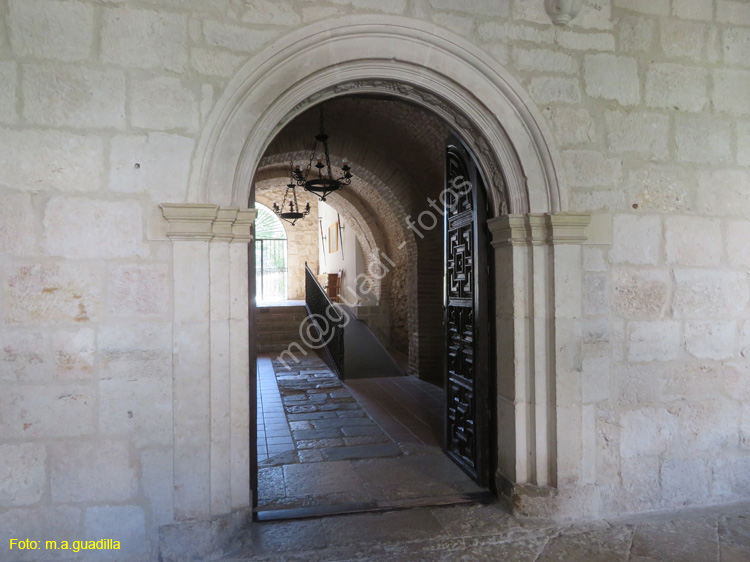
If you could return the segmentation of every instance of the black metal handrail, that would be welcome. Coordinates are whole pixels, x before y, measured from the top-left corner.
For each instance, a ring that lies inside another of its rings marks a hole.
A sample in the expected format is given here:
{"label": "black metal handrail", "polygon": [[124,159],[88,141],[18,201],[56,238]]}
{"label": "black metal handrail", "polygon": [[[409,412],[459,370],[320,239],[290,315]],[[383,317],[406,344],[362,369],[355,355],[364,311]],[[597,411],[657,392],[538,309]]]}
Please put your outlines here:
{"label": "black metal handrail", "polygon": [[316,328],[318,333],[318,347],[325,349],[339,378],[344,381],[344,331],[345,319],[342,312],[338,310],[328,298],[325,292],[305,262],[306,277],[305,282],[306,306],[309,317]]}

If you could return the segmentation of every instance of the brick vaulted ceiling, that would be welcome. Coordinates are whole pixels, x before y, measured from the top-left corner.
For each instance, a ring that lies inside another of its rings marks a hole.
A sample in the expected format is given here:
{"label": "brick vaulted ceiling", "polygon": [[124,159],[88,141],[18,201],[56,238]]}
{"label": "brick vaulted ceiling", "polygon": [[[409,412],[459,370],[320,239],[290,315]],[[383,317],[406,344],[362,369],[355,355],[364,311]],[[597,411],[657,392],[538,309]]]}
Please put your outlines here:
{"label": "brick vaulted ceiling", "polygon": [[[325,102],[325,121],[331,152],[340,157],[350,157],[357,175],[357,166],[364,167],[391,189],[407,212],[418,212],[426,207],[425,197],[437,195],[442,188],[443,176],[444,142],[450,133],[440,119],[417,106],[395,99],[377,99],[361,96],[348,96]],[[318,129],[319,107],[315,106],[295,119],[276,136],[265,153],[266,157],[276,154],[311,150],[314,135]],[[360,170],[360,177],[369,176]]]}

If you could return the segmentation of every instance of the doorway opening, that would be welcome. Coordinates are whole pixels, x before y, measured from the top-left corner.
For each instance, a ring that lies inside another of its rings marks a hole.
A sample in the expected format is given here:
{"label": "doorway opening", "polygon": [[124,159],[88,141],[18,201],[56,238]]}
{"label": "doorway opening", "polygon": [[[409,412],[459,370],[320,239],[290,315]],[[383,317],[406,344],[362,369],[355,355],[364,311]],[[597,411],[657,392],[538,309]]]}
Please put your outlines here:
{"label": "doorway opening", "polygon": [[[303,509],[352,510],[389,508],[395,505],[461,502],[487,498],[491,468],[487,459],[493,438],[486,420],[476,425],[482,429],[473,436],[482,452],[482,461],[469,470],[444,453],[449,441],[455,445],[457,426],[444,426],[448,412],[445,371],[449,355],[448,336],[444,330],[446,213],[437,201],[443,202],[448,180],[446,142],[457,133],[443,119],[418,105],[386,96],[348,95],[325,102],[332,163],[339,165],[346,157],[355,167],[351,186],[327,197],[336,219],[319,209],[317,245],[322,284],[323,265],[328,259],[343,275],[344,282],[367,279],[367,292],[360,286],[343,287],[342,295],[354,295],[354,301],[345,303],[356,322],[365,324],[402,367],[401,376],[384,378],[376,373],[349,373],[341,383],[310,348],[293,359],[280,360],[292,342],[302,344],[293,333],[280,349],[268,349],[258,358],[259,412],[258,444],[265,440],[268,446],[258,455],[259,509],[265,518],[286,517]],[[256,198],[262,186],[286,177],[290,160],[296,163],[308,158],[308,137],[315,131],[318,107],[313,106],[286,125],[270,143],[258,166],[254,180]],[[460,406],[463,432],[474,424],[473,411],[489,412],[491,401],[488,389],[489,361],[478,361],[485,384]],[[267,401],[264,391],[275,378],[274,398],[287,423],[273,428],[277,434],[272,442],[260,411]],[[487,265],[476,260],[471,280],[483,275],[483,298],[487,299]],[[476,234],[486,246],[486,225],[483,213]],[[467,358],[472,336],[464,333],[462,355]],[[471,180],[477,189],[485,190],[476,170]],[[290,436],[293,447],[281,450],[281,441],[288,443]],[[351,251],[340,244],[352,242]],[[272,445],[281,452],[272,456]],[[336,232],[337,245],[329,239]],[[471,204],[468,215],[478,210]],[[359,351],[357,344],[347,349]]]}

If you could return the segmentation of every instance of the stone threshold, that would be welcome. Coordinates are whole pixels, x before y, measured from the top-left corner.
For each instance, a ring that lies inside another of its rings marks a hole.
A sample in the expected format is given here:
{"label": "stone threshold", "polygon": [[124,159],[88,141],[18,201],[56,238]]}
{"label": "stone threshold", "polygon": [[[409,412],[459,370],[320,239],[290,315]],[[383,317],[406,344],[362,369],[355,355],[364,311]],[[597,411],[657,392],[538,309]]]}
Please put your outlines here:
{"label": "stone threshold", "polygon": [[402,499],[381,500],[330,505],[325,505],[268,510],[256,509],[253,520],[260,521],[282,521],[361,513],[374,513],[428,507],[442,507],[462,505],[481,504],[485,505],[498,501],[489,491],[471,493]]}

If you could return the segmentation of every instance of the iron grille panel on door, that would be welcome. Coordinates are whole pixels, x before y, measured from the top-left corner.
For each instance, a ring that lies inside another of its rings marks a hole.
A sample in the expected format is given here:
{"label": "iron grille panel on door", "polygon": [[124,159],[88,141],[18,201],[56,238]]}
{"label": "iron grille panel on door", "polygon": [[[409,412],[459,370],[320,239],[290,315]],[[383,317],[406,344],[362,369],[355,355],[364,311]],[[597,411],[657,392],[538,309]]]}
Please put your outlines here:
{"label": "iron grille panel on door", "polygon": [[484,222],[481,177],[471,158],[458,142],[448,142],[446,154],[446,193],[456,193],[445,198],[445,270],[446,390],[446,425],[445,446],[447,454],[464,470],[483,486],[488,484],[488,412],[486,408],[487,388],[487,361],[483,359],[487,352],[487,331],[482,329],[478,316],[482,306],[486,307],[486,277],[484,273],[484,259],[479,242],[483,233],[478,232],[478,214]]}

